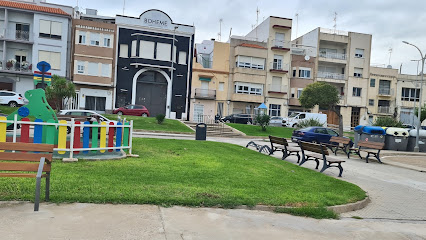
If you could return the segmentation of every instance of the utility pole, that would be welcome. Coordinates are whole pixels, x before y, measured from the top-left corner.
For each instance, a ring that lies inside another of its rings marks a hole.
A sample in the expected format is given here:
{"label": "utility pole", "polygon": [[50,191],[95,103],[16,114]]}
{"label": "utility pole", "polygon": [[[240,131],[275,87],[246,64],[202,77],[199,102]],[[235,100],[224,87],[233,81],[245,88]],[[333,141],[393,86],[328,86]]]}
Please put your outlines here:
{"label": "utility pole", "polygon": [[220,30],[218,36],[218,41],[221,41],[221,26],[223,21],[222,17],[220,20],[219,18]]}

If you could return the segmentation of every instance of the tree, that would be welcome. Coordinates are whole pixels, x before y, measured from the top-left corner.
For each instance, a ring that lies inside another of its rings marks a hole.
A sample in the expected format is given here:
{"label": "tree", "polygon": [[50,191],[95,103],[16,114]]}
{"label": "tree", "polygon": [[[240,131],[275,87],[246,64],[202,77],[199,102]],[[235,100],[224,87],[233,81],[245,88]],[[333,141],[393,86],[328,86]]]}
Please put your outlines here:
{"label": "tree", "polygon": [[73,83],[60,76],[54,75],[52,78],[51,86],[49,86],[45,89],[47,101],[51,100],[50,101],[54,102],[56,109],[57,110],[61,110],[63,106],[63,100],[65,99],[69,99],[75,96],[75,87]]}
{"label": "tree", "polygon": [[266,131],[267,126],[269,125],[270,120],[270,116],[265,114],[259,115],[261,114],[257,115],[255,119],[256,123],[260,125],[262,130],[262,131]]}
{"label": "tree", "polygon": [[336,87],[327,83],[323,82],[316,82],[306,86],[302,92],[301,96],[300,96],[299,100],[301,104],[304,108],[313,108],[316,104],[321,108],[327,109],[332,111],[336,113],[339,119],[339,135],[343,137],[343,118],[340,110],[340,106],[336,105],[339,103],[339,92]]}
{"label": "tree", "polygon": [[[426,104],[424,104],[421,108],[421,112],[420,123],[422,123],[426,118]],[[415,116],[418,116],[418,108],[416,108],[415,111]]]}

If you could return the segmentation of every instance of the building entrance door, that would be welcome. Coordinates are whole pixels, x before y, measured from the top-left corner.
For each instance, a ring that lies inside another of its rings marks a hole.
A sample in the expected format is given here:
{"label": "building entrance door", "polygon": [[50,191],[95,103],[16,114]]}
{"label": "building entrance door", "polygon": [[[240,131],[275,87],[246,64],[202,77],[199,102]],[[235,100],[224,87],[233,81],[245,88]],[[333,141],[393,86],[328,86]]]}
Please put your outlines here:
{"label": "building entrance door", "polygon": [[360,108],[358,107],[352,107],[351,122],[351,127],[355,127],[359,125],[360,113]]}
{"label": "building entrance door", "polygon": [[135,104],[139,105],[143,105],[150,111],[150,115],[154,117],[159,114],[166,114],[167,88],[168,84],[166,79],[161,73],[154,71],[147,71],[140,75],[137,81],[136,95],[136,99]]}
{"label": "building entrance door", "polygon": [[195,122],[199,123],[204,122],[204,105],[198,104],[194,104],[194,122]]}

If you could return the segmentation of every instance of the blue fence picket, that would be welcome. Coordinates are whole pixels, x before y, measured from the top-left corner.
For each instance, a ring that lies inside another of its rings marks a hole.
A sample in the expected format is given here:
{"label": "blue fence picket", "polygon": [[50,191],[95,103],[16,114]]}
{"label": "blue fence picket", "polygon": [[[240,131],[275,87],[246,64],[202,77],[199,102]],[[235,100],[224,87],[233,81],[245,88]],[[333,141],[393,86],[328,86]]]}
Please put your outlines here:
{"label": "blue fence picket", "polygon": [[[83,148],[89,148],[90,136],[90,129],[91,131],[90,127],[84,127],[83,130]],[[84,124],[86,125],[90,125],[90,122],[89,121],[85,121]],[[83,151],[84,154],[86,154],[89,152],[87,151]]]}
{"label": "blue fence picket", "polygon": [[[116,134],[116,147],[121,147],[122,135],[122,123],[120,122],[117,123]],[[117,152],[121,151],[119,150],[121,149],[116,149]]]}

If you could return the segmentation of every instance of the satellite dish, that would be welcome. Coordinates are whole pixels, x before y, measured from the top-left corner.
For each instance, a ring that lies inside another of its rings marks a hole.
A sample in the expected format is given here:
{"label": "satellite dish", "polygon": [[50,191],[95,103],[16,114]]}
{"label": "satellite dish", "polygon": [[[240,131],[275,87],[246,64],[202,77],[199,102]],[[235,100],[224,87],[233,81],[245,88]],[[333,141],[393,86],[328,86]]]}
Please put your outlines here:
{"label": "satellite dish", "polygon": [[307,61],[311,60],[310,59],[310,56],[307,55],[303,58]]}

